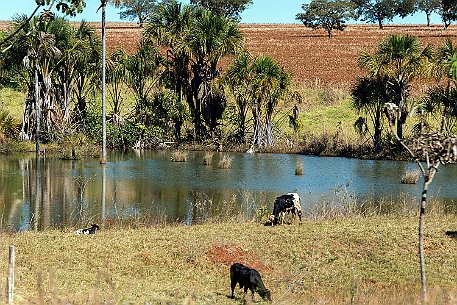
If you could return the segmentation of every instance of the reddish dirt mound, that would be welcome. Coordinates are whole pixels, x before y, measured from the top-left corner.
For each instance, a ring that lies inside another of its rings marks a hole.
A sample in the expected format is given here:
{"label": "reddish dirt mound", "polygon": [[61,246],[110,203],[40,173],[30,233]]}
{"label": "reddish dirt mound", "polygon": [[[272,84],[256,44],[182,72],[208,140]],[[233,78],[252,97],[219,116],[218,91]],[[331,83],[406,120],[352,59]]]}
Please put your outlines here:
{"label": "reddish dirt mound", "polygon": [[226,245],[222,246],[215,246],[209,249],[206,253],[206,257],[213,263],[218,264],[222,264],[228,266],[236,262],[241,263],[258,271],[264,271],[272,269],[263,264],[256,256],[252,251],[247,251],[238,246],[231,246]]}

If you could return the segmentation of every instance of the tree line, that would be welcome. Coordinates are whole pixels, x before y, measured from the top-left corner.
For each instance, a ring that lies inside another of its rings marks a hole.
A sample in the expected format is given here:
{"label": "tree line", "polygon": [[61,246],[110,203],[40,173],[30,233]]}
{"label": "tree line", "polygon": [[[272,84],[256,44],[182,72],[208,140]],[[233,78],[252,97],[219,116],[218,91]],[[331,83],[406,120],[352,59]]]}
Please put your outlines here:
{"label": "tree line", "polygon": [[377,24],[381,30],[385,23],[392,20],[397,16],[403,18],[421,11],[426,14],[426,25],[430,27],[430,16],[434,13],[439,14],[444,24],[444,29],[447,29],[451,23],[457,20],[457,0],[313,0],[308,4],[301,5],[304,12],[296,13],[296,19],[303,23],[307,27],[315,29],[323,29],[327,31],[328,37],[331,37],[334,30],[341,31],[345,28],[347,20],[359,20]]}

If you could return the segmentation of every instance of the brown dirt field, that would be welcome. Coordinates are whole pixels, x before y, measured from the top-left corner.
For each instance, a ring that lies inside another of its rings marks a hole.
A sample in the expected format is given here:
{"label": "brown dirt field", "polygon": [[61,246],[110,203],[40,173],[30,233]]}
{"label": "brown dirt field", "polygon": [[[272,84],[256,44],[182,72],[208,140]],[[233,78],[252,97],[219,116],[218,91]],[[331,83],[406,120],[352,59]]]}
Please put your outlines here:
{"label": "brown dirt field", "polygon": [[[409,34],[419,38],[423,46],[430,43],[436,46],[442,45],[446,37],[450,37],[455,43],[457,39],[457,25],[450,26],[447,30],[443,30],[442,25],[435,25],[428,28],[424,25],[386,25],[382,31],[374,25],[348,25],[343,32],[335,32],[333,37],[329,39],[324,31],[319,30],[315,31],[298,24],[241,24],[241,28],[245,36],[247,49],[254,55],[269,55],[275,59],[281,64],[293,75],[294,81],[298,87],[330,86],[341,88],[347,88],[353,84],[357,76],[364,75],[357,65],[357,59],[361,51],[373,53],[377,45],[387,36],[391,34]],[[131,53],[137,48],[141,35],[141,30],[135,22],[107,23],[107,48],[108,52],[118,48],[122,48]],[[100,23],[91,23],[96,29],[100,34]],[[0,22],[0,30],[6,27],[6,22]],[[227,59],[221,65],[226,66]]]}

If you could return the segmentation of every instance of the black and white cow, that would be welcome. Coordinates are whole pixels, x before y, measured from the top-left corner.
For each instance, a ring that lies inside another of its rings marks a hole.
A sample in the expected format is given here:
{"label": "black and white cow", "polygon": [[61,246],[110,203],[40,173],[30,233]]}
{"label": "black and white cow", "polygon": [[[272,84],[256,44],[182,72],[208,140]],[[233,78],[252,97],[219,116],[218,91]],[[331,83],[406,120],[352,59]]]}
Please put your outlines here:
{"label": "black and white cow", "polygon": [[287,193],[289,194],[279,196],[275,200],[274,204],[273,213],[270,220],[272,225],[283,224],[286,214],[292,214],[294,220],[298,216],[300,224],[302,220],[302,215],[300,198],[297,193]]}
{"label": "black and white cow", "polygon": [[271,301],[271,295],[269,290],[265,286],[258,271],[239,263],[234,263],[230,268],[231,290],[231,298],[234,298],[234,290],[237,284],[239,284],[240,288],[244,288],[244,298],[248,289],[252,292],[252,298],[254,301],[254,292],[259,293],[263,300]]}
{"label": "black and white cow", "polygon": [[84,235],[95,234],[97,230],[100,230],[100,226],[96,224],[91,224],[93,225],[89,228],[79,229],[75,231],[75,234],[78,235]]}

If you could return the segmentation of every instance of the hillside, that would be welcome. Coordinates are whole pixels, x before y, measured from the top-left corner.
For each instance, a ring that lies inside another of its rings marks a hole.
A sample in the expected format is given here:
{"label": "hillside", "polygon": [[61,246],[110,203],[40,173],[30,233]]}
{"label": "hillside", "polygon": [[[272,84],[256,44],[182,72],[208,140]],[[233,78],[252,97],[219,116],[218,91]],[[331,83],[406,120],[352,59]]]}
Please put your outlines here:
{"label": "hillside", "polygon": [[[325,31],[315,31],[298,24],[241,24],[241,28],[245,35],[247,49],[255,55],[262,54],[271,56],[283,65],[293,74],[295,81],[299,87],[330,86],[341,88],[348,88],[361,73],[357,66],[357,59],[361,51],[373,52],[378,43],[387,36],[394,33],[399,34],[407,34],[419,37],[424,46],[429,43],[436,45],[441,45],[446,37],[451,37],[454,41],[457,40],[457,26],[452,26],[444,31],[441,25],[435,25],[428,28],[424,25],[386,25],[382,31],[373,25],[350,25],[342,32],[335,32],[334,38],[328,39]],[[122,22],[118,23],[108,23],[107,36],[108,52],[118,48],[123,48],[128,52],[133,52],[137,46],[141,36],[141,30],[136,23]],[[5,29],[8,23],[0,21],[0,29]],[[100,33],[100,23],[91,23],[97,29]]]}

